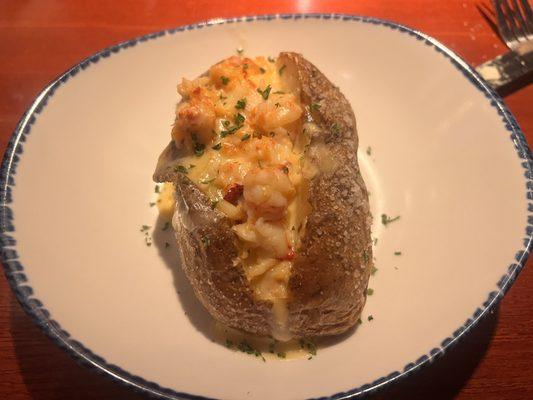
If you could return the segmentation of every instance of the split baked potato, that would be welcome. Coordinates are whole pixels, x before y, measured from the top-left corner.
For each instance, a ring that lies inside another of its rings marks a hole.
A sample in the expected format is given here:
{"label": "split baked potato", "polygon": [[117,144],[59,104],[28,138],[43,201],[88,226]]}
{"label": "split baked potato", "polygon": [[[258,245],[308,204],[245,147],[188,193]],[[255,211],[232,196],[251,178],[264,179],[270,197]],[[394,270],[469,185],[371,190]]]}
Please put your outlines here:
{"label": "split baked potato", "polygon": [[191,81],[184,79],[178,87],[182,100],[178,103],[171,141],[161,154],[154,175],[155,182],[169,182],[175,185],[176,210],[172,220],[184,270],[199,300],[216,320],[231,327],[283,340],[339,334],[354,326],[366,301],[366,290],[372,265],[371,224],[367,189],[360,173],[357,158],[358,139],[354,114],[347,99],[316,67],[299,54],[284,52],[275,58],[233,56],[211,67],[207,73]]}

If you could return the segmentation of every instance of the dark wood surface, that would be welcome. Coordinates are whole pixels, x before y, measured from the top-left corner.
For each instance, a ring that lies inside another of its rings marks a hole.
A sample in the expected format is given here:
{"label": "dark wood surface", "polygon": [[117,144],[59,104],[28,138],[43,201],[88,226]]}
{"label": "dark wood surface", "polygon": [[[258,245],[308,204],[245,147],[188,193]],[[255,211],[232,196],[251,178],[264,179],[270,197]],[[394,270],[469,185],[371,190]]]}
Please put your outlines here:
{"label": "dark wood surface", "polygon": [[[189,0],[183,1],[56,1],[2,0],[0,4],[0,150],[4,150],[11,133],[25,110],[44,86],[69,67],[97,50],[145,33],[211,18],[253,14],[285,12],[342,12],[390,19],[428,33],[448,46],[474,66],[507,50],[477,9],[489,5],[488,1],[400,0],[270,1],[266,0],[226,1]],[[533,399],[533,271],[529,263],[496,312],[483,321],[472,334],[436,363],[375,397],[381,399]],[[11,293],[3,275],[0,279],[0,399],[139,399],[140,396],[77,364],[65,353],[54,345],[27,317]],[[533,142],[533,85],[505,97],[505,102],[516,117],[529,142]]]}

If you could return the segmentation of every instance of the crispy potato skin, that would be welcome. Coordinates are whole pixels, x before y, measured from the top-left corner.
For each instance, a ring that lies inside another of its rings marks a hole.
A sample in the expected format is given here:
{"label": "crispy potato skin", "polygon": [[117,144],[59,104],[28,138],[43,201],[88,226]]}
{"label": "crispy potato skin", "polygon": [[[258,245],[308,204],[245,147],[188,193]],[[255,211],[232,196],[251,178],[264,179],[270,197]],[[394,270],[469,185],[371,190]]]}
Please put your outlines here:
{"label": "crispy potato skin", "polygon": [[[372,263],[372,253],[370,231],[371,219],[366,188],[361,176],[357,160],[358,141],[355,118],[351,106],[339,90],[312,64],[296,53],[280,53],[282,60],[295,71],[301,87],[303,104],[318,103],[322,106],[312,111],[313,120],[321,129],[319,134],[312,138],[305,156],[319,163],[314,148],[326,148],[336,162],[336,167],[331,170],[319,172],[309,183],[309,201],[312,210],[307,220],[307,227],[293,264],[289,285],[290,296],[287,302],[289,314],[289,330],[296,338],[334,335],[344,332],[355,324],[366,301],[366,291]],[[211,209],[209,200],[185,175],[174,172],[175,161],[180,155],[172,141],[160,156],[154,176],[156,182],[175,182],[177,189],[177,215],[174,221],[176,236],[182,259],[182,266],[194,289],[196,295],[213,317],[226,325],[260,335],[270,335],[271,303],[255,300],[241,267],[233,265],[237,252],[234,233],[230,229],[233,223],[219,211]]]}

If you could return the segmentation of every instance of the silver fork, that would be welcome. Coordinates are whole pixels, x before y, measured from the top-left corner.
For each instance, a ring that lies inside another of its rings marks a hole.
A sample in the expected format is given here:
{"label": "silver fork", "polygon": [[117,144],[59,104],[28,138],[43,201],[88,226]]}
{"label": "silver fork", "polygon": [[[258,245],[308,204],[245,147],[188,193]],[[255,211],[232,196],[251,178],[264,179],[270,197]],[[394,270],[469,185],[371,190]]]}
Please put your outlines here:
{"label": "silver fork", "polygon": [[528,84],[533,81],[533,12],[527,0],[493,0],[497,22],[498,30],[502,39],[511,50],[508,52],[478,66],[476,70],[493,88],[499,90],[501,94]]}
{"label": "silver fork", "polygon": [[533,39],[533,12],[527,0],[520,0],[522,8],[518,4],[517,0],[493,0],[493,2],[496,13],[498,29],[502,38],[510,49],[517,51],[521,44]]}

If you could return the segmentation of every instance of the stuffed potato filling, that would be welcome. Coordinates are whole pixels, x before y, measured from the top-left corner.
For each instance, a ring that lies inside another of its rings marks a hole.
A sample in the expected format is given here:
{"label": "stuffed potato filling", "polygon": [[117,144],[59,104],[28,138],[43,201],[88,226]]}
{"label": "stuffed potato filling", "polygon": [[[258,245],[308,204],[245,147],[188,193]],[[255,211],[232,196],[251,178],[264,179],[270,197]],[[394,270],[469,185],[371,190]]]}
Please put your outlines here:
{"label": "stuffed potato filling", "polygon": [[233,56],[213,66],[206,75],[192,81],[185,79],[177,86],[183,100],[176,109],[176,121],[172,131],[172,137],[178,149],[183,149],[187,155],[179,160],[177,171],[187,175],[210,199],[212,208],[218,209],[234,222],[233,228],[239,252],[235,265],[241,265],[257,299],[275,302],[286,299],[292,260],[298,252],[299,238],[305,228],[305,219],[307,214],[306,183],[302,173],[305,138],[303,131],[305,108],[301,102],[299,89],[291,75],[290,66],[283,64],[283,60],[260,57],[252,58]]}

